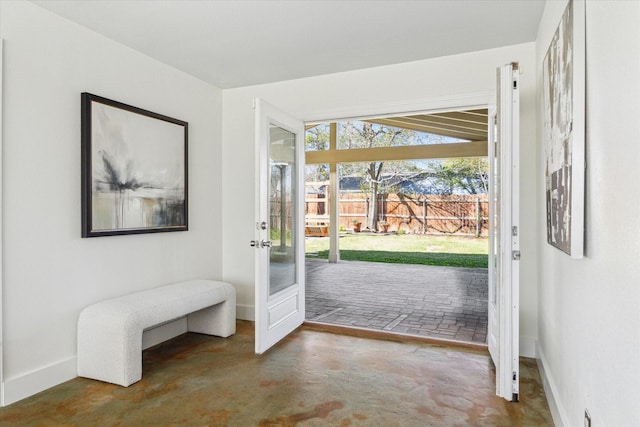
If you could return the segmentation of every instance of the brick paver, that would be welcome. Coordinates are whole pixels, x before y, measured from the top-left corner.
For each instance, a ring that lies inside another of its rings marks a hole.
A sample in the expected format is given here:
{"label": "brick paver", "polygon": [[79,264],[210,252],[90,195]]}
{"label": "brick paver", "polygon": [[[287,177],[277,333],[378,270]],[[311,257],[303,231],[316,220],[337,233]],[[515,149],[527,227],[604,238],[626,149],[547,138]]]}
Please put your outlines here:
{"label": "brick paver", "polygon": [[474,268],[462,268],[346,261],[331,264],[324,260],[306,259],[306,320],[338,325],[469,342],[486,343],[487,323],[488,269]]}

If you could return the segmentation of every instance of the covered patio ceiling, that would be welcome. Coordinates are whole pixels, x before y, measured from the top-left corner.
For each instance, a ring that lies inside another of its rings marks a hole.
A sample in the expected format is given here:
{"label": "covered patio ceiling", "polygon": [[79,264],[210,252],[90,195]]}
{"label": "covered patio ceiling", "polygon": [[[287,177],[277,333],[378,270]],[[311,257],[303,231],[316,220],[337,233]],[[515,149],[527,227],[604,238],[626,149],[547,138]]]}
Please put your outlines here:
{"label": "covered patio ceiling", "polygon": [[373,123],[428,133],[462,139],[470,141],[487,141],[488,137],[488,108],[471,110],[434,113],[405,116],[371,119],[364,120]]}
{"label": "covered patio ceiling", "polygon": [[[428,159],[441,159],[461,157],[484,157],[488,155],[488,109],[479,109],[399,116],[363,119],[363,121],[460,139],[466,142],[387,147],[363,148],[343,150],[337,148],[337,142],[336,123],[331,123],[332,128],[330,145],[328,150],[306,152],[306,164],[331,164],[355,162]],[[308,124],[307,129],[316,125]]]}

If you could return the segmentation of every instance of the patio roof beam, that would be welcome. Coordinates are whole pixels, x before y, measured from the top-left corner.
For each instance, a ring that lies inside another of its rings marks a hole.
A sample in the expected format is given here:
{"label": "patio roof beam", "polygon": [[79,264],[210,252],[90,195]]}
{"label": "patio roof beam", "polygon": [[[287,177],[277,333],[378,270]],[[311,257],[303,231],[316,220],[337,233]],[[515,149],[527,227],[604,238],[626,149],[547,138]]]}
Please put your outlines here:
{"label": "patio roof beam", "polygon": [[470,141],[472,142],[413,146],[385,147],[354,149],[345,149],[339,150],[331,146],[329,150],[319,151],[310,151],[306,153],[306,164],[330,164],[381,161],[388,161],[412,159],[420,160],[427,159],[441,159],[465,157],[486,157],[488,154],[488,148],[487,141]]}

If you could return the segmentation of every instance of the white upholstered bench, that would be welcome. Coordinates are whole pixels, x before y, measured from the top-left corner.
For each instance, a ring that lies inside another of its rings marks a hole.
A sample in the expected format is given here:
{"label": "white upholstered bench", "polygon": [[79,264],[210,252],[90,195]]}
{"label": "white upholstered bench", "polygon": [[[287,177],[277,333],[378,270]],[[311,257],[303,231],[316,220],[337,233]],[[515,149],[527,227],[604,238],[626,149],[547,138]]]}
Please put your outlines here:
{"label": "white upholstered bench", "polygon": [[77,363],[79,376],[95,379],[121,385],[126,387],[140,380],[142,376],[142,334],[145,329],[187,316],[187,329],[191,332],[227,337],[235,333],[236,321],[236,301],[235,288],[227,283],[208,280],[193,280],[156,288],[100,302],[85,308],[80,314],[78,322],[78,350]]}

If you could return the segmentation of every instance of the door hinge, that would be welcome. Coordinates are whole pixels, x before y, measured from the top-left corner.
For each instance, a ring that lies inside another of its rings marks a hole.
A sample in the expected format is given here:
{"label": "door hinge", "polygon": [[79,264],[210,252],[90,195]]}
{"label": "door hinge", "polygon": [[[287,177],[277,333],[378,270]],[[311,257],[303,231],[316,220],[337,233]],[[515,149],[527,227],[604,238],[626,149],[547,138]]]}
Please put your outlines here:
{"label": "door hinge", "polygon": [[512,226],[512,236],[518,236],[518,227],[516,226]]}
{"label": "door hinge", "polygon": [[512,260],[519,261],[520,259],[520,252],[519,250],[515,250],[513,251],[512,252]]}
{"label": "door hinge", "polygon": [[[519,390],[518,389],[517,385],[518,381],[518,376],[516,371],[512,371],[513,389],[515,391]],[[512,395],[512,402],[518,402],[519,400],[519,396],[517,392],[513,392]]]}

